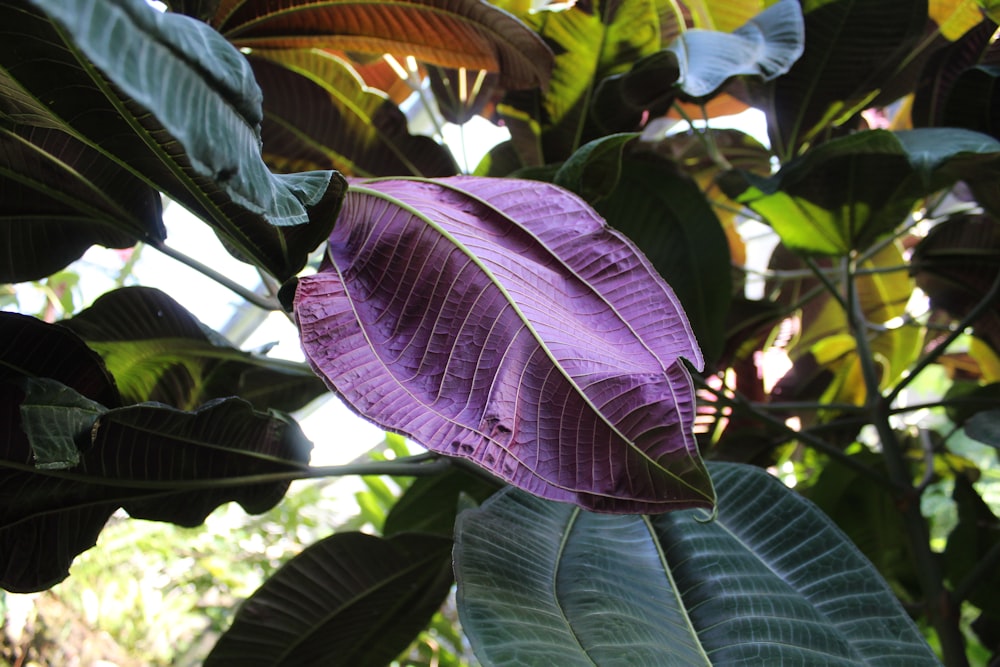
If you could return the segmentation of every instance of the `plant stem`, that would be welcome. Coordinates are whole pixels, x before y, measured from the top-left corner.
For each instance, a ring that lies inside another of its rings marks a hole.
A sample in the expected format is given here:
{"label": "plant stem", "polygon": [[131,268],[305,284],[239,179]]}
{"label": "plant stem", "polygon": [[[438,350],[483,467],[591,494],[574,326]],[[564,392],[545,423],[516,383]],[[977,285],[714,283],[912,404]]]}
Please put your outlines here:
{"label": "plant stem", "polygon": [[262,309],[270,311],[276,311],[282,309],[276,299],[264,297],[236,282],[208,266],[161,242],[152,245],[157,250],[206,276],[240,296],[249,302]]}
{"label": "plant stem", "polygon": [[879,438],[890,481],[896,489],[895,503],[901,514],[911,550],[914,555],[917,574],[924,597],[923,609],[938,636],[945,664],[951,667],[966,667],[968,663],[964,648],[964,640],[958,625],[958,606],[943,583],[943,575],[937,557],[931,549],[929,530],[920,508],[920,492],[914,485],[904,450],[891,426],[891,400],[881,394],[878,375],[873,357],[855,280],[856,259],[844,261],[846,296],[846,315],[856,342],[856,349],[866,388],[866,405]]}

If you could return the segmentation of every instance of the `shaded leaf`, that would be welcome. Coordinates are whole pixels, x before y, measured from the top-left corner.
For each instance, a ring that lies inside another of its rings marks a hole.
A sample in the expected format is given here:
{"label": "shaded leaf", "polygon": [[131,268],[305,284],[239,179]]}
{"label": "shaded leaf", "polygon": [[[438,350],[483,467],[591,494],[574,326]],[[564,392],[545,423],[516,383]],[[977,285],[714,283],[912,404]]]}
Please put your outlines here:
{"label": "shaded leaf", "polygon": [[964,426],[966,434],[973,439],[998,449],[1000,449],[1000,409],[981,411],[975,414],[967,420]]}
{"label": "shaded leaf", "polygon": [[[1000,541],[1000,521],[967,477],[957,475],[952,495],[958,509],[958,522],[949,535],[943,558],[946,573],[953,587],[959,586],[981,561]],[[995,568],[984,573],[977,585],[969,589],[969,601],[980,609],[993,615],[1000,615],[1000,602],[995,594],[1000,582],[1000,573]]]}
{"label": "shaded leaf", "polygon": [[237,395],[261,410],[273,409],[290,412],[301,408],[327,390],[321,380],[306,366],[241,351],[207,328],[171,297],[154,288],[132,287],[105,293],[89,308],[62,323],[86,340],[89,346],[101,354],[127,402],[157,401],[183,409],[191,409],[212,399]]}
{"label": "shaded leaf", "polygon": [[688,30],[681,35],[667,48],[676,55],[680,73],[677,84],[686,95],[698,98],[714,93],[728,78],[741,75],[755,75],[767,82],[786,72],[803,53],[804,25],[799,0],[780,0],[731,33],[697,29]]}
{"label": "shaded leaf", "polygon": [[[18,63],[18,84],[36,100],[43,100],[57,124],[183,205],[210,224],[239,257],[253,261],[283,279],[297,272],[331,227],[345,184],[333,171],[274,176],[260,158],[260,93],[244,57],[204,23],[178,14],[158,12],[142,0],[105,0],[93,1],[32,0],[61,25],[61,29],[17,3],[4,5],[3,23],[14,34],[0,64]],[[273,225],[297,225],[295,229],[279,230]],[[106,39],[113,30],[116,39]]]}
{"label": "shaded leaf", "polygon": [[452,583],[449,538],[406,533],[385,539],[359,533],[344,533],[331,536],[312,545],[284,565],[240,607],[230,629],[224,634],[205,662],[206,667],[229,665],[270,667],[321,664],[338,664],[362,667],[383,667],[408,647],[444,601]]}
{"label": "shaded leaf", "polygon": [[[249,404],[236,398],[213,403],[191,413],[153,404],[107,410],[89,430],[90,446],[81,455],[79,465],[67,470],[36,470],[29,464],[30,447],[15,415],[19,398],[0,386],[0,471],[3,477],[0,492],[0,587],[17,592],[42,590],[65,578],[74,556],[93,546],[104,523],[121,506],[133,517],[173,522],[185,526],[198,526],[217,505],[236,500],[249,512],[266,512],[282,498],[291,478],[302,471],[311,446],[294,423],[278,416],[255,412]],[[267,479],[276,473],[278,481]]]}
{"label": "shaded leaf", "polygon": [[[929,296],[932,307],[942,309],[955,319],[962,319],[978,304],[998,278],[1000,255],[1000,223],[988,216],[956,216],[936,225],[915,248],[912,263],[916,284]],[[1000,352],[1000,305],[995,303],[984,311],[972,325],[975,335],[989,344],[994,351]]]}
{"label": "shaded leaf", "polygon": [[842,255],[854,249],[863,249],[902,223],[918,200],[963,178],[992,179],[1000,165],[1000,143],[983,134],[950,128],[928,128],[896,133],[879,130],[861,132],[824,143],[784,166],[773,177],[763,178],[744,172],[742,180],[731,172],[723,183],[728,195],[759,213],[775,230],[787,246],[808,253]]}
{"label": "shaded leaf", "polygon": [[254,74],[264,93],[263,158],[276,170],[287,171],[307,169],[334,168],[348,175],[361,176],[397,175],[444,176],[457,173],[457,167],[449,151],[429,137],[410,135],[404,115],[385,95],[364,86],[347,63],[326,51],[312,50],[279,51],[255,49],[249,57]]}
{"label": "shaded leaf", "polygon": [[588,665],[878,664],[906,666],[940,664],[878,573],[837,528],[810,503],[762,471],[748,466],[714,463],[709,465],[719,490],[718,518],[706,522],[699,511],[677,511],[655,517],[597,515],[507,489],[459,518],[456,533],[455,561],[460,619],[478,657],[485,665],[528,664]]}
{"label": "shaded leaf", "polygon": [[[680,172],[674,164],[654,155],[631,155],[622,164],[622,177],[615,191],[597,204],[597,210],[611,225],[631,239],[649,259],[661,276],[672,285],[691,322],[692,327],[709,363],[714,362],[722,352],[725,322],[731,299],[730,256],[726,238],[721,225],[696,184]],[[691,280],[691,276],[699,276],[698,282]]]}
{"label": "shaded leaf", "polygon": [[322,376],[355,410],[388,430],[403,433],[436,452],[469,459],[503,479],[542,496],[574,502],[607,512],[657,512],[679,506],[709,506],[713,494],[690,432],[694,411],[692,386],[680,356],[701,367],[701,354],[674,294],[626,238],[613,231],[578,198],[551,185],[527,181],[460,177],[435,181],[374,181],[352,188],[329,245],[321,273],[300,279],[294,305],[306,356]]}
{"label": "shaded leaf", "polygon": [[401,53],[440,66],[497,72],[504,88],[528,88],[546,85],[553,56],[537,35],[507,13],[479,0],[404,0],[392,3],[351,0],[294,0],[278,3],[265,3],[248,0],[224,0],[212,23],[231,42],[239,48],[292,49],[317,48],[366,53]]}
{"label": "shaded leaf", "polygon": [[452,69],[428,66],[428,78],[435,100],[443,118],[448,122],[460,125],[467,122],[477,115],[491,117],[492,113],[489,109],[498,95],[497,84],[497,75],[484,70]]}
{"label": "shaded leaf", "polygon": [[100,415],[108,411],[105,407],[83,396],[60,382],[46,378],[27,378],[25,396],[20,405],[21,424],[31,446],[36,469],[62,469],[75,467],[80,462],[80,452],[76,440],[83,434],[88,433]]}
{"label": "shaded leaf", "polygon": [[393,506],[385,520],[382,533],[387,537],[406,532],[415,532],[451,536],[454,530],[454,524],[462,498],[481,503],[503,486],[502,485],[453,466],[440,475],[417,477]]}
{"label": "shaded leaf", "polygon": [[805,26],[805,51],[788,73],[762,88],[759,101],[768,113],[770,141],[776,153],[783,161],[798,155],[801,145],[814,141],[826,127],[841,125],[863,109],[893,76],[900,63],[910,55],[924,31],[927,19],[927,0],[882,0],[878,2],[856,2],[852,0],[806,0],[802,2]]}
{"label": "shaded leaf", "polygon": [[621,174],[623,154],[626,145],[639,135],[633,133],[621,133],[606,136],[589,142],[576,151],[555,173],[553,183],[574,192],[591,204],[607,196],[618,186]]}

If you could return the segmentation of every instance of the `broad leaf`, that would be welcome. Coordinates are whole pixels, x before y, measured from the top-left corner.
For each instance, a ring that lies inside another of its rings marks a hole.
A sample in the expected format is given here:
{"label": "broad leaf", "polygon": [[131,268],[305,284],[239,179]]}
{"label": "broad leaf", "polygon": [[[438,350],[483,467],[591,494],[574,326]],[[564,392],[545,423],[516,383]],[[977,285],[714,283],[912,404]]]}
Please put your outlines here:
{"label": "broad leaf", "polygon": [[387,536],[408,532],[416,532],[452,536],[454,529],[454,523],[461,503],[470,501],[480,503],[501,488],[501,484],[457,467],[452,467],[440,475],[418,477],[393,505],[385,520],[382,533]]}
{"label": "broad leaf", "polygon": [[133,517],[173,522],[185,526],[198,526],[217,505],[236,500],[248,511],[259,513],[271,508],[282,498],[290,480],[301,473],[311,447],[296,425],[283,418],[254,411],[249,404],[236,398],[214,403],[190,413],[152,404],[110,409],[79,433],[64,432],[62,436],[87,443],[77,466],[64,470],[36,470],[31,464],[31,446],[16,415],[19,397],[0,384],[0,538],[0,586],[8,590],[22,592],[45,589],[64,579],[75,556],[93,545],[106,520],[121,506]]}
{"label": "broad leaf", "polygon": [[290,412],[301,408],[327,389],[307,366],[240,351],[207,328],[172,298],[155,288],[133,287],[107,292],[90,307],[62,324],[86,340],[90,348],[99,352],[114,377],[125,401],[134,403],[155,401],[183,409],[192,409],[212,399],[239,396],[261,410],[275,409]]}
{"label": "broad leaf", "polygon": [[459,177],[437,181],[374,181],[352,188],[330,242],[322,271],[299,281],[294,307],[307,357],[334,390],[363,415],[388,430],[403,433],[435,451],[473,461],[503,479],[536,494],[613,512],[658,512],[682,506],[710,506],[713,494],[690,431],[694,414],[693,391],[681,356],[701,367],[701,354],[674,293],[628,240],[612,230],[578,198],[551,185],[527,181]]}
{"label": "broad leaf", "polygon": [[[639,247],[663,278],[672,285],[691,322],[692,328],[709,362],[714,362],[722,351],[724,328],[731,298],[730,252],[722,226],[696,184],[678,170],[677,166],[657,156],[636,154],[627,158],[622,166],[622,176],[615,191],[596,205],[598,212]],[[699,276],[696,282],[690,276]]]}
{"label": "broad leaf", "polygon": [[862,132],[820,145],[785,166],[771,178],[764,178],[744,173],[745,181],[732,174],[724,184],[729,195],[758,213],[772,226],[787,246],[804,252],[831,255],[843,255],[852,250],[864,248],[902,223],[918,199],[965,179],[984,184],[994,181],[1000,168],[1000,142],[980,133],[948,128],[929,128],[895,133],[880,130]]}
{"label": "broad leaf", "polygon": [[[1000,259],[1000,224],[990,216],[957,216],[934,227],[915,249],[912,265],[917,285],[929,296],[932,306],[943,310],[956,319],[963,318],[978,305],[998,278],[998,263]],[[978,319],[971,323],[974,333],[988,343],[995,351],[1000,352],[1000,307],[995,303],[983,311]]]}
{"label": "broad leaf", "polygon": [[762,471],[745,465],[710,464],[719,492],[717,518],[710,520],[698,511],[678,511],[654,517],[597,515],[508,490],[460,516],[456,529],[455,561],[460,619],[478,657],[484,665],[677,665],[794,664],[915,666],[940,664],[876,570],[829,520],[811,504]]}
{"label": "broad leaf", "polygon": [[[18,88],[47,109],[45,127],[56,126],[184,205],[212,225],[238,256],[251,260],[284,280],[298,271],[332,225],[343,191],[343,180],[333,171],[275,176],[266,167],[260,157],[260,92],[244,57],[204,23],[178,14],[161,14],[142,0],[101,0],[95,1],[31,0],[33,4],[49,14],[53,22],[26,9],[22,2],[4,4],[0,19],[13,36],[0,51],[0,66],[9,72],[15,63]],[[100,162],[82,165],[97,172],[95,178],[102,177]],[[278,229],[274,226],[297,225],[296,229]]]}
{"label": "broad leaf", "polygon": [[35,467],[39,469],[62,469],[75,467],[80,461],[80,450],[76,441],[81,436],[90,432],[99,417],[107,412],[107,408],[83,396],[60,382],[46,378],[25,378],[25,398],[20,404],[21,424],[31,446]]}
{"label": "broad leaf", "polygon": [[223,0],[212,23],[227,39],[240,48],[286,49],[293,58],[294,49],[317,48],[363,53],[412,55],[420,60],[447,67],[498,72],[502,86],[512,89],[546,86],[553,56],[539,37],[510,15],[480,0],[403,0],[399,2],[384,2],[365,0],[291,0],[279,3],[248,0]]}
{"label": "broad leaf", "polygon": [[767,82],[788,71],[803,52],[804,28],[802,13],[798,0],[783,0],[773,5],[731,33],[694,29],[686,31],[667,48],[676,56],[680,72],[677,84],[689,97],[704,97],[714,92],[729,78],[740,75],[755,75]]}
{"label": "broad leaf", "polygon": [[403,175],[426,176],[446,176],[458,171],[449,151],[428,137],[410,135],[406,117],[385,95],[364,86],[347,63],[328,52],[315,50],[274,51],[255,49],[249,58],[254,74],[264,93],[262,134],[264,142],[264,159],[276,169],[283,171],[308,169],[335,168],[348,175],[360,176]]}
{"label": "broad leaf", "polygon": [[588,116],[592,93],[597,83],[606,77],[624,72],[638,59],[656,52],[660,49],[658,13],[652,0],[599,1],[574,3],[567,8],[548,8],[524,14],[521,18],[549,43],[556,53],[555,67],[547,90],[508,94],[498,111],[506,119],[530,118],[532,123],[509,123],[515,146],[540,147],[540,160],[524,149],[519,150],[522,163],[530,166],[563,161],[582,144],[605,133],[590,127]]}
{"label": "broad leaf", "polygon": [[555,173],[552,183],[572,191],[579,195],[591,205],[610,194],[618,186],[621,175],[624,148],[639,135],[632,133],[620,133],[606,136],[589,142],[576,151]]}
{"label": "broad leaf", "polygon": [[424,629],[445,598],[452,584],[450,561],[450,538],[406,533],[385,539],[359,533],[342,533],[313,544],[283,566],[240,607],[230,629],[224,634],[205,662],[206,667],[236,666],[285,667],[323,664],[380,667],[390,663]]}
{"label": "broad leaf", "polygon": [[783,161],[795,157],[802,145],[815,140],[826,128],[843,124],[864,108],[893,76],[898,66],[908,57],[923,34],[928,15],[927,0],[880,0],[876,2],[857,2],[853,0],[806,0],[802,3],[805,22],[805,52],[788,73],[764,88],[759,101],[768,112],[771,146]]}

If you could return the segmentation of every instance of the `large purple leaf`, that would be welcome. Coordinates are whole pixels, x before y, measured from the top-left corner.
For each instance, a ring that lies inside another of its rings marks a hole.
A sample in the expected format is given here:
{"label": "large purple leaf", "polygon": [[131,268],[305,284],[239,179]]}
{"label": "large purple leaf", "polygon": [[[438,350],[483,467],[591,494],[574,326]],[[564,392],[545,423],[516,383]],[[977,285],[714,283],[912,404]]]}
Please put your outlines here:
{"label": "large purple leaf", "polygon": [[692,386],[682,356],[700,368],[703,358],[675,295],[632,243],[611,228],[578,197],[549,184],[520,180],[456,177],[445,180],[373,180],[352,187],[334,230],[322,271],[299,281],[294,305],[306,355],[317,370],[358,412],[387,429],[407,434],[433,451],[470,460],[515,485],[542,497],[573,502],[595,511],[648,513],[713,504],[713,491],[690,429],[695,410]]}

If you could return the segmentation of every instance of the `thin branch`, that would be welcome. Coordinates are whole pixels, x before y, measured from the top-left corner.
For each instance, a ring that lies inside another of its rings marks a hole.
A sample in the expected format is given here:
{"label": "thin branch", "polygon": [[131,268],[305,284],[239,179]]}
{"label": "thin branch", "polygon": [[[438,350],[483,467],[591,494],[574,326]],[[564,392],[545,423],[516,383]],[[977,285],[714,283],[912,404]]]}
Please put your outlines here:
{"label": "thin branch", "polygon": [[161,242],[150,244],[160,252],[199,272],[235,293],[249,302],[262,309],[269,311],[277,311],[282,309],[276,299],[262,296],[208,266]]}
{"label": "thin branch", "polygon": [[907,375],[899,381],[887,397],[887,402],[892,403],[905,388],[924,370],[939,359],[953,342],[964,333],[966,329],[978,320],[1000,295],[1000,273],[999,271],[990,288],[981,300],[977,304],[942,341],[920,359]]}

